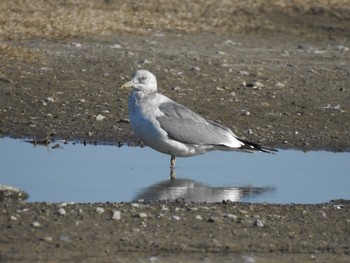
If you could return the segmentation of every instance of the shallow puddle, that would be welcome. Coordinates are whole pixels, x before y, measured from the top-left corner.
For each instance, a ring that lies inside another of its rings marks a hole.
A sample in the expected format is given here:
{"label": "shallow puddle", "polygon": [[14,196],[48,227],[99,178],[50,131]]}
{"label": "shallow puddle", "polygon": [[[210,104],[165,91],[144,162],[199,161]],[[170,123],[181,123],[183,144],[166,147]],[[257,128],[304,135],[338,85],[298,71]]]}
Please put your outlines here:
{"label": "shallow puddle", "polygon": [[[189,158],[177,158],[176,170],[177,180],[170,181],[169,174],[170,157],[159,153],[149,148],[131,147],[121,147],[101,145],[64,144],[58,141],[48,146],[35,146],[23,141],[3,137],[0,141],[0,184],[15,186],[29,193],[28,201],[69,202],[128,202],[139,199],[150,200],[165,200],[183,199],[189,201],[202,201],[213,202],[225,200],[251,202],[284,203],[319,203],[337,199],[350,199],[349,153],[336,153],[321,151],[304,152],[291,150],[281,150],[275,155],[260,153],[251,154],[231,152],[213,152]],[[62,147],[52,147],[58,143]]]}

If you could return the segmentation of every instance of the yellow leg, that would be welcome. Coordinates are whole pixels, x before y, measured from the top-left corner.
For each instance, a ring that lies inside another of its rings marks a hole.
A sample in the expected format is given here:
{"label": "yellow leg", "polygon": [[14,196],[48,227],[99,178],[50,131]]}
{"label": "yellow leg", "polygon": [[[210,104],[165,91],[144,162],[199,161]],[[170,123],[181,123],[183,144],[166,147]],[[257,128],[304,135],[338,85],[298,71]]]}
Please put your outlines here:
{"label": "yellow leg", "polygon": [[172,155],[171,157],[170,164],[171,164],[170,169],[170,177],[171,179],[175,179],[176,178],[175,167],[176,157]]}

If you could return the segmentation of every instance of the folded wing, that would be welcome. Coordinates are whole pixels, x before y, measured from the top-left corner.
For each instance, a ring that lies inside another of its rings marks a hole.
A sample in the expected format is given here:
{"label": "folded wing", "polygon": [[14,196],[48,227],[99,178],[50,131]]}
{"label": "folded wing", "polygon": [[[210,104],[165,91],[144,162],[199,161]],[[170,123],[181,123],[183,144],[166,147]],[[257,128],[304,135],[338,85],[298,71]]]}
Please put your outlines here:
{"label": "folded wing", "polygon": [[197,145],[202,145],[225,146],[232,148],[240,148],[244,143],[237,139],[230,129],[219,124],[205,119],[182,105],[172,101],[161,103],[159,109],[162,114],[156,118],[159,122],[162,129],[167,132],[169,138],[183,143]]}

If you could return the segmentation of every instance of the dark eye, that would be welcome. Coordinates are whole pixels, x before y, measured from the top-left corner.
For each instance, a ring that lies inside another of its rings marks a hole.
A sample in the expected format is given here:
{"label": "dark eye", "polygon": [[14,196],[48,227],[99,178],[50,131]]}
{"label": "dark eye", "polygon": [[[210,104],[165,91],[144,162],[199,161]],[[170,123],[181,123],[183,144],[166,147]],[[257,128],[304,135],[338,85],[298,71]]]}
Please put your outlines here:
{"label": "dark eye", "polygon": [[146,76],[142,76],[141,79],[141,81],[144,81],[148,78]]}

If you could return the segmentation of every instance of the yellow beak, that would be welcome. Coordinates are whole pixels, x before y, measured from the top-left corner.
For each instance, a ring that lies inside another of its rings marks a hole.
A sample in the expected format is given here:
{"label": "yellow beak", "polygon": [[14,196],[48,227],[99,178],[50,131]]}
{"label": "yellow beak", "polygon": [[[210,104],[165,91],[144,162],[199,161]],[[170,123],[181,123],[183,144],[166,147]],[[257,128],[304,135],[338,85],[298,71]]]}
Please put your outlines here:
{"label": "yellow beak", "polygon": [[133,81],[130,81],[126,83],[121,86],[121,89],[126,89],[124,88],[129,89],[133,87]]}

